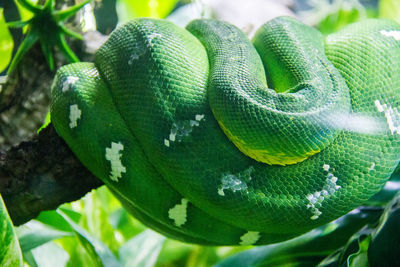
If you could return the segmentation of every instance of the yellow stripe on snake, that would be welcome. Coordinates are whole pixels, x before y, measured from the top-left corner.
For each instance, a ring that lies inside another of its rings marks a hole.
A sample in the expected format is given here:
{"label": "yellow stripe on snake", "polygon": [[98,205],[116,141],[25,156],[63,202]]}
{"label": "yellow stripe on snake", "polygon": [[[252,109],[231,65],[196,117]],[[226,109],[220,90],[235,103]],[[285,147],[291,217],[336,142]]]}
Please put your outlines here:
{"label": "yellow stripe on snake", "polygon": [[211,245],[260,245],[286,240],[333,220],[362,204],[382,187],[398,165],[400,152],[400,24],[387,20],[366,20],[350,25],[338,32],[324,37],[320,32],[289,17],[281,17],[268,22],[258,30],[252,41],[241,31],[229,23],[213,20],[195,20],[183,29],[168,21],[142,18],[117,28],[96,54],[94,63],[77,63],[64,66],[58,71],[52,89],[51,117],[56,130],[86,167],[104,182],[131,213],[148,226],[170,237],[188,242]]}

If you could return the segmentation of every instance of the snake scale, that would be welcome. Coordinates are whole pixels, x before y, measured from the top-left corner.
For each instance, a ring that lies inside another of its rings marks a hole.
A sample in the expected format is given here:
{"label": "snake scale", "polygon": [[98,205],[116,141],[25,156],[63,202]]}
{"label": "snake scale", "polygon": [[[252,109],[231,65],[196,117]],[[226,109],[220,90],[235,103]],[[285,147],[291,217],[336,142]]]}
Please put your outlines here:
{"label": "snake scale", "polygon": [[392,21],[369,19],[350,25],[336,33],[325,36],[315,29],[289,17],[279,17],[264,24],[251,40],[236,27],[226,22],[202,19],[193,21],[184,29],[164,20],[139,18],[117,28],[97,52],[94,63],[83,62],[66,65],[58,70],[52,88],[51,119],[57,131],[84,165],[104,182],[130,212],[148,226],[170,237],[187,242],[209,245],[260,245],[286,240],[333,220],[360,205],[381,189],[398,164],[400,149],[400,25]]}

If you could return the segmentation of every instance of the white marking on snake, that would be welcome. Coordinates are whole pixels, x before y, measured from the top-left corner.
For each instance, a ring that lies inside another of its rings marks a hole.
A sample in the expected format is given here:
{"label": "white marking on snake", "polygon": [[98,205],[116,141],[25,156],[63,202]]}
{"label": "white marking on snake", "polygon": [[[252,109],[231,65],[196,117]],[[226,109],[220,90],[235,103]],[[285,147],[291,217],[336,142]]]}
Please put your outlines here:
{"label": "white marking on snake", "polygon": [[65,80],[62,85],[62,92],[64,92],[68,91],[68,90],[73,88],[73,86],[79,79],[79,77],[72,76],[68,76]]}
{"label": "white marking on snake", "polygon": [[241,242],[240,240],[239,244],[244,246],[253,245],[258,241],[260,237],[260,233],[259,232],[251,231],[246,232],[248,233],[243,234],[240,238]]}
{"label": "white marking on snake", "polygon": [[131,51],[132,53],[130,57],[129,56],[128,64],[131,65],[137,60],[139,59],[139,57],[145,54],[147,50],[146,49],[146,45],[143,43],[139,41],[138,42],[134,42],[132,45],[132,49]]}
{"label": "white marking on snake", "polygon": [[70,121],[69,126],[71,129],[75,127],[77,127],[77,122],[79,118],[80,120],[82,113],[77,104],[74,104],[70,106],[70,110],[69,117]]}
{"label": "white marking on snake", "polygon": [[179,227],[180,227],[186,223],[187,219],[187,206],[189,201],[187,199],[183,198],[182,197],[181,204],[176,204],[173,208],[169,209],[168,214],[170,219],[173,220],[175,225]]}
{"label": "white marking on snake", "polygon": [[389,37],[393,37],[396,40],[400,41],[400,31],[390,30],[391,31],[381,30],[380,33],[385,36]]}
{"label": "white marking on snake", "polygon": [[324,164],[323,167],[324,171],[327,171],[328,172],[330,168],[330,165],[326,164]]}
{"label": "white marking on snake", "polygon": [[129,65],[132,65],[135,60],[139,59],[139,55],[135,54],[132,54],[129,59],[128,62]]}
{"label": "white marking on snake", "polygon": [[375,162],[372,162],[371,165],[368,170],[370,171],[374,170],[375,166],[376,166]]}
{"label": "white marking on snake", "polygon": [[199,126],[199,121],[194,120],[190,120],[190,125],[191,127],[195,126]]}
{"label": "white marking on snake", "polygon": [[221,184],[217,189],[217,194],[221,196],[225,196],[225,194],[224,190],[230,190],[234,193],[241,190],[245,190],[249,187],[248,186],[246,182],[248,182],[252,179],[251,175],[254,170],[254,166],[250,166],[250,167],[243,171],[236,174],[235,175],[230,173],[226,174],[223,175],[221,179]]}
{"label": "white marking on snake", "polygon": [[233,32],[229,34],[224,36],[224,40],[225,39],[230,42],[234,42],[237,38],[237,33],[235,32]]}
{"label": "white marking on snake", "polygon": [[392,134],[399,134],[400,132],[400,113],[396,107],[394,109],[392,106],[385,104],[382,105],[379,100],[375,100],[375,105],[379,113],[380,112],[384,112],[385,117],[387,122],[387,124]]}
{"label": "white marking on snake", "polygon": [[375,100],[374,103],[378,111],[379,112],[383,112],[384,110],[382,105],[381,105],[379,100]]}
{"label": "white marking on snake", "polygon": [[150,45],[152,46],[154,45],[153,43],[153,39],[162,37],[162,35],[158,33],[153,33],[148,36],[148,37]]}
{"label": "white marking on snake", "polygon": [[122,154],[121,152],[123,151],[124,147],[122,143],[118,142],[119,143],[112,142],[111,144],[111,148],[106,148],[106,152],[105,157],[111,164],[111,169],[109,178],[117,183],[120,178],[122,178],[122,173],[126,173],[126,169],[122,164],[121,160]]}
{"label": "white marking on snake", "polygon": [[164,145],[170,148],[171,142],[175,142],[175,141],[180,142],[182,141],[184,137],[188,136],[192,132],[194,127],[199,127],[200,125],[200,121],[204,119],[205,115],[203,114],[199,114],[195,115],[195,120],[191,119],[182,121],[178,121],[174,122],[170,131],[169,136],[169,137],[164,139]]}
{"label": "white marking on snake", "polygon": [[195,116],[195,120],[198,121],[200,121],[204,119],[205,115],[203,114],[196,114]]}
{"label": "white marking on snake", "polygon": [[230,57],[229,60],[229,61],[234,62],[242,61],[243,59],[243,57],[239,56],[232,56],[234,57]]}
{"label": "white marking on snake", "polygon": [[317,191],[311,194],[309,194],[305,197],[308,199],[307,209],[311,209],[311,210],[313,214],[310,218],[311,220],[315,220],[319,218],[319,217],[322,213],[319,209],[322,205],[323,200],[324,201],[325,197],[327,197],[334,194],[337,190],[341,188],[341,186],[338,186],[337,183],[338,178],[337,177],[332,174],[334,173],[328,171],[328,173],[326,177],[326,181],[321,191]]}
{"label": "white marking on snake", "polygon": [[169,147],[170,145],[170,141],[168,139],[164,139],[164,142],[165,146]]}

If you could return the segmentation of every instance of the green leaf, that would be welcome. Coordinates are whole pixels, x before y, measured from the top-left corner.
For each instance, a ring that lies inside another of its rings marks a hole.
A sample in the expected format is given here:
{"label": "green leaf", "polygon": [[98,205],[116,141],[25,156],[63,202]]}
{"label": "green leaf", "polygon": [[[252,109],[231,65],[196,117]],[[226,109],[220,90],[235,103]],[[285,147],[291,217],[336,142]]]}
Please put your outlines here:
{"label": "green leaf", "polygon": [[[15,2],[21,13],[21,8],[22,8],[30,12],[31,14],[40,10],[40,8],[39,7],[35,5],[38,1],[39,0],[16,0]],[[22,11],[21,16],[21,18],[24,19],[22,16],[25,15],[29,16],[29,14],[24,14]]]}
{"label": "green leaf", "polygon": [[189,266],[194,266],[205,267],[212,266],[212,264],[217,262],[218,258],[217,254],[216,247],[202,246],[196,246],[194,250],[191,253],[188,259],[187,264]]}
{"label": "green leaf", "polygon": [[51,71],[52,70],[54,69],[54,60],[51,48],[49,44],[45,42],[40,42],[43,54],[44,55]]}
{"label": "green leaf", "polygon": [[279,265],[310,266],[316,265],[326,257],[344,245],[352,235],[369,222],[375,221],[380,214],[379,210],[363,209],[357,209],[333,222],[321,227],[315,229],[297,238],[276,244],[259,247],[236,254],[220,262],[217,266],[223,267],[232,266],[275,266]]}
{"label": "green leaf", "polygon": [[369,266],[367,253],[370,242],[370,236],[368,236],[363,239],[361,237],[363,236],[359,236],[359,238],[357,238],[358,247],[358,251],[350,255],[347,259],[347,265],[350,266],[354,267],[365,266]]}
{"label": "green leaf", "polygon": [[[69,224],[58,214],[56,210],[53,210],[49,211],[44,211],[40,213],[36,220],[41,222],[42,223],[52,227],[60,231],[69,232],[71,231],[71,228]],[[70,217],[74,222],[78,222],[81,216],[79,213],[61,207],[58,209],[60,209]]]}
{"label": "green leaf", "polygon": [[75,62],[79,62],[79,59],[75,54],[69,47],[66,41],[64,36],[62,35],[60,35],[59,38],[59,42],[58,47],[63,54],[68,58],[71,63]]}
{"label": "green leaf", "polygon": [[28,51],[35,43],[38,39],[38,36],[36,32],[28,32],[24,40],[19,47],[13,59],[7,72],[9,75],[14,70],[20,61],[23,57]]}
{"label": "green leaf", "polygon": [[400,23],[400,1],[396,0],[381,0],[379,1],[378,12],[378,16],[381,18],[385,18],[392,19]]}
{"label": "green leaf", "polygon": [[8,66],[11,60],[12,52],[14,44],[13,41],[12,37],[8,29],[5,19],[3,15],[3,10],[4,9],[0,8],[0,73]]}
{"label": "green leaf", "polygon": [[176,4],[177,4],[178,0],[147,0],[139,1],[121,0],[117,0],[116,6],[118,18],[120,23],[124,23],[134,18],[139,17],[165,18],[172,11]]}
{"label": "green leaf", "polygon": [[145,230],[145,231],[131,239],[124,245],[120,248],[119,252],[119,256],[123,266],[151,267],[155,265],[159,254],[163,245],[165,237],[161,235],[150,230]]}
{"label": "green leaf", "polygon": [[[116,229],[115,229],[111,223],[109,214],[113,212],[120,204],[117,201],[116,203],[114,198],[105,186],[98,189],[85,197],[81,202],[83,206],[82,215],[81,226],[85,227],[91,234],[103,242],[108,247],[114,252],[117,253],[118,249],[127,239],[121,236],[120,232]],[[132,231],[132,227],[130,227],[130,231]]]}
{"label": "green leaf", "polygon": [[7,22],[7,26],[10,28],[19,28],[24,27],[28,25],[30,21],[29,20],[27,21],[19,21]]}
{"label": "green leaf", "polygon": [[11,221],[1,196],[0,197],[0,266],[9,267],[22,266],[22,256],[18,241]]}
{"label": "green leaf", "polygon": [[38,267],[38,265],[31,251],[27,251],[29,252],[24,253],[24,261],[31,267]]}
{"label": "green leaf", "polygon": [[[197,250],[197,245],[190,244],[171,239],[166,239],[163,245],[163,247],[158,257],[157,262],[158,265],[165,266],[169,265],[173,262],[176,263],[176,266],[188,265],[184,263],[188,260],[187,259],[193,252]],[[219,247],[227,250],[231,251],[233,247]],[[237,248],[244,248],[242,247],[234,247]]]}
{"label": "green leaf", "polygon": [[[21,21],[29,21],[33,16],[33,12],[32,12],[19,3],[19,1],[18,0],[14,0],[15,3],[18,9],[21,19]],[[39,1],[37,0],[29,0],[29,2],[33,5],[34,5]],[[26,33],[27,29],[26,25],[23,29],[23,33]]]}
{"label": "green leaf", "polygon": [[37,265],[37,266],[44,267],[65,267],[69,259],[69,256],[67,252],[54,242],[50,242],[43,245],[32,250],[31,253],[32,257]]}
{"label": "green leaf", "polygon": [[98,259],[93,257],[93,256],[88,253],[85,247],[83,247],[81,243],[76,236],[72,238],[67,237],[54,241],[58,245],[59,245],[68,253],[69,257],[66,267],[87,266],[95,267],[97,266],[101,266],[101,262],[99,265]]}
{"label": "green leaf", "polygon": [[51,122],[51,115],[49,111],[46,115],[45,119],[41,127],[37,130],[37,134],[42,130],[48,126]]}
{"label": "green leaf", "polygon": [[24,253],[42,245],[50,241],[66,236],[73,236],[72,232],[61,231],[57,230],[38,221],[33,220],[18,228],[17,231],[22,252]]}
{"label": "green leaf", "polygon": [[84,5],[88,4],[91,0],[86,0],[81,3],[67,8],[63,10],[56,11],[55,14],[55,19],[58,21],[63,21],[71,17],[77,13]]}
{"label": "green leaf", "polygon": [[85,248],[88,253],[94,258],[95,258],[98,266],[106,266],[117,267],[121,266],[121,265],[109,248],[96,238],[90,235],[88,232],[78,225],[62,211],[58,208],[57,212],[70,226],[73,230],[77,236],[79,241]]}
{"label": "green leaf", "polygon": [[400,194],[397,194],[393,201],[388,204],[383,214],[380,219],[379,225],[371,235],[372,239],[368,251],[368,258],[370,262],[371,266],[382,266],[382,261],[384,258],[385,266],[400,266],[400,248],[399,244],[400,236]]}
{"label": "green leaf", "polygon": [[130,239],[134,236],[145,230],[146,228],[129,213],[124,208],[120,207],[118,209],[114,211],[109,213],[109,217],[110,223],[115,231],[117,231],[122,234],[125,240],[129,240]]}
{"label": "green leaf", "polygon": [[366,204],[372,206],[383,206],[387,205],[389,201],[391,201],[396,194],[396,193],[400,191],[400,181],[390,180],[389,180],[385,185],[383,189],[368,200]]}
{"label": "green leaf", "polygon": [[319,23],[318,28],[323,34],[329,34],[335,32],[336,32],[344,27],[349,24],[357,21],[361,19],[362,17],[360,10],[353,8],[351,9],[339,9],[337,12],[330,14]]}
{"label": "green leaf", "polygon": [[75,38],[81,40],[83,40],[83,36],[82,35],[71,30],[69,30],[69,29],[62,25],[60,25],[60,27],[62,31],[64,34]]}

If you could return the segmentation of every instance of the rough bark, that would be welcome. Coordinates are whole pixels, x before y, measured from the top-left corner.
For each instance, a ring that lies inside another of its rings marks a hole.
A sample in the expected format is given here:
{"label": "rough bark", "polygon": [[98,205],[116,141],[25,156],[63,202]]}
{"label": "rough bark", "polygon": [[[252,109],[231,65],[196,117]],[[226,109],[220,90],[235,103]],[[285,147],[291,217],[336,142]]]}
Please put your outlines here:
{"label": "rough bark", "polygon": [[92,175],[79,161],[74,155],[65,143],[57,134],[51,123],[49,126],[41,131],[39,135],[34,136],[30,141],[23,142],[5,152],[0,152],[0,193],[3,197],[11,218],[15,225],[20,225],[37,216],[41,211],[55,209],[61,204],[79,199],[91,190],[104,184],[100,180]]}

